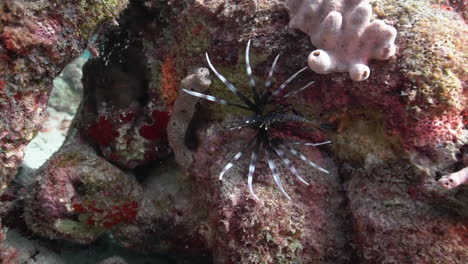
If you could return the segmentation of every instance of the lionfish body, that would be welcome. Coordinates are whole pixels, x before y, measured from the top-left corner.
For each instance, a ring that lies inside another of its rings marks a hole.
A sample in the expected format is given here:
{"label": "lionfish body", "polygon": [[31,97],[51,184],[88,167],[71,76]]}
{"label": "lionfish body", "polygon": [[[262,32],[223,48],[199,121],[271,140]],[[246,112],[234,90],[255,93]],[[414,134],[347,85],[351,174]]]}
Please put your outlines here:
{"label": "lionfish body", "polygon": [[247,179],[249,191],[254,198],[259,199],[253,190],[253,178],[258,157],[262,150],[265,152],[270,170],[275,181],[281,192],[289,199],[291,199],[283,187],[274,157],[277,156],[297,179],[307,185],[308,184],[300,175],[288,157],[288,155],[294,156],[307,163],[311,166],[325,173],[329,172],[311,161],[305,156],[290,145],[301,144],[311,146],[317,146],[331,143],[329,141],[317,143],[287,142],[283,139],[275,136],[270,132],[270,128],[281,129],[291,122],[300,123],[315,123],[297,114],[288,105],[282,104],[275,104],[270,111],[266,108],[280,99],[289,97],[298,93],[313,84],[313,81],[306,84],[302,88],[285,93],[284,90],[290,82],[296,78],[299,74],[307,69],[307,67],[301,69],[290,77],[276,89],[272,90],[270,88],[274,71],[279,58],[279,54],[275,59],[269,72],[264,90],[261,94],[255,87],[255,82],[253,78],[249,59],[250,39],[246,48],[246,70],[249,78],[249,82],[253,95],[253,100],[248,98],[214,68],[206,52],[207,63],[216,76],[242,101],[242,104],[233,103],[213,96],[183,89],[185,92],[197,97],[221,104],[233,106],[250,111],[252,114],[237,121],[228,124],[228,129],[236,129],[247,128],[255,130],[256,134],[247,146],[233,157],[224,168],[218,177],[221,181],[226,172],[250,149],[252,149],[251,153]]}

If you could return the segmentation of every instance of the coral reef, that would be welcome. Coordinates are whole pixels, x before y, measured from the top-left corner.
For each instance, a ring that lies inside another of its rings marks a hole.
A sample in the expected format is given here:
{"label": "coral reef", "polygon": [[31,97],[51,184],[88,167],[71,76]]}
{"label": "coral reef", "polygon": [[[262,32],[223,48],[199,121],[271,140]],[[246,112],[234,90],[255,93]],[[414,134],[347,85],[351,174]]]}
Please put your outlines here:
{"label": "coral reef", "polygon": [[[43,237],[88,244],[107,233],[122,247],[143,252],[155,252],[193,263],[448,263],[465,263],[468,258],[466,238],[468,210],[468,194],[465,187],[443,190],[436,181],[439,175],[447,175],[466,167],[466,69],[466,25],[456,6],[450,10],[424,0],[393,0],[371,1],[374,18],[398,27],[397,54],[390,59],[372,61],[372,74],[363,82],[356,82],[339,73],[321,75],[307,69],[288,86],[295,90],[315,80],[314,86],[293,97],[283,98],[278,104],[291,104],[297,113],[307,119],[323,121],[325,134],[305,124],[303,128],[293,124],[277,132],[281,138],[292,137],[297,141],[317,142],[331,140],[333,144],[314,148],[299,145],[297,150],[331,172],[326,176],[298,159],[290,159],[298,172],[310,185],[300,184],[296,177],[283,177],[282,184],[292,200],[287,199],[277,187],[264,156],[259,157],[253,182],[258,200],[249,195],[248,176],[249,158],[241,157],[219,182],[219,174],[230,159],[246,146],[246,140],[255,136],[251,129],[229,130],[226,124],[247,114],[245,110],[206,102],[178,91],[192,89],[240,104],[220,81],[209,81],[205,52],[209,53],[212,64],[248,98],[255,97],[249,83],[263,83],[277,54],[281,54],[271,84],[273,89],[279,86],[298,70],[307,66],[306,56],[312,48],[308,35],[288,29],[288,0],[206,0],[186,1],[134,0],[115,25],[106,17],[107,24],[84,22],[91,31],[100,33],[93,45],[96,51],[83,69],[83,100],[63,146],[35,175],[35,180],[3,224],[11,227],[11,218],[22,220],[15,223]],[[40,101],[22,94],[15,98],[33,112]],[[252,79],[245,75],[245,46],[249,39]],[[12,191],[1,197],[1,207],[11,206]],[[327,1],[350,7],[366,2],[356,1]],[[12,50],[22,50],[30,44],[7,42]],[[117,255],[132,263],[134,259],[113,252],[97,259]],[[280,175],[289,175],[288,167],[278,166]],[[7,79],[7,91],[15,91],[11,79]],[[58,75],[58,70],[47,68],[47,76]],[[315,19],[323,20],[331,12],[324,12]],[[29,61],[48,57],[41,53]],[[23,56],[46,52],[45,48]],[[365,14],[370,18],[369,7],[366,3]],[[7,47],[0,41],[0,52]],[[31,70],[30,75],[45,76]],[[4,95],[14,99],[15,92]]]}
{"label": "coral reef", "polygon": [[[214,202],[210,207],[217,209],[211,213],[212,222],[217,224],[213,231],[215,248],[213,248],[215,263],[319,263],[324,260],[329,263],[345,263],[351,259],[351,255],[346,246],[348,241],[346,220],[348,212],[343,208],[344,200],[335,165],[325,153],[305,147],[300,149],[309,159],[314,160],[322,166],[330,169],[330,174],[325,176],[305,163],[299,162],[295,164],[299,174],[303,176],[311,185],[300,184],[295,177],[284,177],[283,182],[284,188],[289,191],[292,200],[288,200],[276,187],[276,183],[271,176],[266,159],[259,159],[255,181],[256,193],[260,200],[248,196],[248,187],[244,176],[247,172],[249,159],[241,159],[239,164],[227,172],[222,181],[218,183],[219,172],[225,165],[226,160],[215,157],[232,157],[245,143],[245,138],[253,137],[251,131],[235,131],[223,132],[222,128],[213,127],[206,130],[202,136],[207,137],[209,132],[210,137],[197,151],[190,173],[199,186],[218,186],[206,190],[205,197]],[[280,168],[281,173],[286,173],[287,168]],[[278,164],[280,159],[275,159]]]}
{"label": "coral reef", "polygon": [[[376,157],[378,162],[384,163],[394,159],[402,151],[407,153],[413,159],[412,163],[427,171],[435,178],[436,172],[445,175],[458,159],[458,154],[468,139],[464,110],[466,106],[466,98],[464,91],[466,84],[466,46],[466,37],[456,33],[466,31],[466,24],[458,14],[434,6],[424,1],[387,1],[374,1],[376,13],[381,17],[398,23],[399,37],[396,42],[401,51],[394,59],[374,64],[376,76],[371,75],[367,81],[358,83],[350,83],[337,76],[331,76],[331,81],[325,80],[320,84],[323,92],[319,100],[312,97],[315,93],[310,92],[309,104],[316,104],[322,100],[326,100],[322,108],[328,118],[336,123],[340,130],[332,140],[343,144],[335,144],[337,154],[343,158],[362,161],[371,156]],[[346,144],[353,140],[358,140],[356,144]],[[430,27],[433,33],[426,34]],[[433,162],[425,163],[428,158]]]}
{"label": "coral reef", "polygon": [[[53,0],[43,0],[34,2],[15,0],[7,0],[0,3],[0,128],[0,144],[2,148],[0,170],[0,193],[6,188],[8,183],[15,174],[23,158],[25,146],[34,136],[38,129],[52,86],[52,81],[66,64],[83,52],[88,37],[94,33],[94,28],[81,28],[86,24],[98,24],[111,17],[115,17],[125,6],[126,1],[95,1],[65,2]],[[116,7],[113,16],[95,12],[91,14],[87,11],[92,7],[94,9],[103,5]]]}
{"label": "coral reef", "polygon": [[[435,182],[417,177],[415,172],[407,165],[389,164],[385,168],[375,167],[365,170],[361,169],[349,171],[350,179],[345,186],[349,199],[356,236],[354,242],[359,251],[361,263],[431,263],[435,260],[445,263],[463,263],[468,257],[465,243],[460,241],[466,241],[466,216],[462,217],[454,213],[453,210],[445,211],[430,202],[430,197],[425,186],[432,186]],[[401,181],[402,177],[409,180]]]}
{"label": "coral reef", "polygon": [[178,256],[187,256],[197,259],[202,259],[201,263],[209,262],[211,256],[212,238],[213,227],[209,217],[211,212],[204,195],[204,191],[194,184],[188,174],[183,173],[172,159],[161,162],[158,167],[151,170],[148,177],[142,184],[144,190],[136,221],[131,224],[112,230],[114,239],[122,246],[136,250],[150,252],[164,252]]}
{"label": "coral reef", "polygon": [[48,160],[35,174],[36,181],[29,188],[29,196],[25,201],[24,218],[29,228],[36,233],[49,238],[66,238],[82,243],[87,243],[91,242],[108,229],[112,229],[123,224],[129,224],[136,219],[141,192],[141,188],[137,183],[134,177],[123,172],[100,157],[90,148],[83,144],[79,144],[71,143],[65,145]]}
{"label": "coral reef", "polygon": [[166,129],[169,121],[172,106],[165,104],[159,96],[148,91],[148,78],[141,46],[141,42],[136,37],[127,36],[124,32],[111,31],[106,34],[107,45],[102,45],[101,57],[92,58],[83,68],[84,75],[83,82],[84,88],[83,93],[84,103],[77,113],[78,129],[82,138],[89,143],[94,144],[105,157],[120,166],[130,168],[145,164],[168,155],[170,151],[168,146]]}
{"label": "coral reef", "polygon": [[370,70],[367,65],[370,59],[387,60],[396,53],[395,39],[397,33],[395,28],[386,24],[381,20],[375,20],[371,22],[372,8],[368,0],[348,1],[290,0],[286,2],[290,18],[289,26],[294,29],[298,29],[309,35],[311,42],[318,49],[311,52],[308,58],[308,65],[314,71],[321,74],[333,72],[348,72],[353,81],[365,81],[370,75]]}
{"label": "coral reef", "polygon": [[234,155],[237,149],[243,146],[246,137],[252,137],[251,133],[233,131],[227,132],[219,125],[198,130],[198,135],[206,139],[202,145],[193,152],[193,162],[189,164],[180,164],[185,170],[181,171],[171,162],[165,162],[151,173],[153,177],[144,182],[145,192],[138,218],[134,224],[122,227],[113,232],[115,239],[124,246],[136,249],[169,252],[199,257],[203,256],[206,262],[212,255],[216,263],[288,263],[289,260],[301,263],[320,263],[320,259],[329,259],[330,263],[346,263],[351,257],[346,247],[347,240],[345,220],[347,216],[337,174],[332,161],[319,151],[301,150],[308,158],[316,160],[322,165],[332,169],[331,174],[325,177],[306,164],[298,164],[297,171],[310,182],[310,186],[298,184],[294,177],[286,177],[283,183],[286,189],[290,190],[292,201],[283,196],[268,173],[269,169],[266,161],[258,164],[256,192],[261,200],[252,199],[248,194],[247,182],[240,176],[246,173],[248,160],[242,160],[241,164],[227,172],[224,180],[220,182],[217,176],[225,165],[225,160],[213,157],[228,157]]}

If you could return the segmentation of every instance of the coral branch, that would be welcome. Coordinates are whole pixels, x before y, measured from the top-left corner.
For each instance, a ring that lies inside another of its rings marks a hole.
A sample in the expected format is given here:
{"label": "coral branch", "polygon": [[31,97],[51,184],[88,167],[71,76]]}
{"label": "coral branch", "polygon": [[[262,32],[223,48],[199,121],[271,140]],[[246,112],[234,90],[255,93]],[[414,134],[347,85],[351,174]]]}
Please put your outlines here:
{"label": "coral branch", "polygon": [[365,81],[370,75],[370,70],[367,64],[370,59],[386,60],[395,54],[396,48],[394,43],[397,33],[395,28],[386,24],[381,20],[375,20],[371,22],[372,7],[367,0],[343,1],[293,0],[288,0],[287,5],[290,17],[289,27],[300,30],[309,35],[312,44],[320,49],[312,51],[308,57],[308,63],[310,68],[317,73],[324,74],[332,72],[348,72],[353,81]]}

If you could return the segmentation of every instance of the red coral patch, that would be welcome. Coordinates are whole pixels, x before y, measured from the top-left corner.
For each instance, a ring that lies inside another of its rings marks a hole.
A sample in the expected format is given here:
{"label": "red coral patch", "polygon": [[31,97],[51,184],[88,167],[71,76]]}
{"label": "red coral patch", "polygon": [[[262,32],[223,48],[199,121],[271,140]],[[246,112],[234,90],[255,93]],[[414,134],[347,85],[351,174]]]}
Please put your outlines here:
{"label": "red coral patch", "polygon": [[107,145],[111,143],[115,138],[119,136],[119,135],[117,131],[113,130],[112,122],[101,116],[98,121],[90,126],[88,130],[88,134],[94,141],[100,145]]}
{"label": "red coral patch", "polygon": [[136,219],[138,211],[138,203],[134,201],[130,201],[119,205],[115,205],[105,210],[97,207],[96,205],[92,203],[86,204],[76,203],[72,205],[75,213],[86,213],[90,214],[85,223],[90,226],[101,226],[109,228],[122,223],[127,224],[134,222]]}
{"label": "red coral patch", "polygon": [[170,117],[170,116],[169,112],[163,112],[156,110],[155,109],[152,113],[152,118],[154,121],[153,125],[146,125],[141,127],[139,133],[141,136],[149,140],[154,140],[166,136],[166,130]]}

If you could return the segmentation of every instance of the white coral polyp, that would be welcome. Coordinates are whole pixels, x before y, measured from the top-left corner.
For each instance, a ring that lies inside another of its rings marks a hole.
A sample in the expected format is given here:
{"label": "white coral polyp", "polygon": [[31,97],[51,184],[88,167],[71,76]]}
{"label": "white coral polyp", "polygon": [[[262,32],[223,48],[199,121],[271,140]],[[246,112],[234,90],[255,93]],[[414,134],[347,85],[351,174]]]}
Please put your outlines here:
{"label": "white coral polyp", "polygon": [[324,74],[328,73],[333,70],[335,66],[327,52],[326,52],[322,50],[314,50],[316,51],[311,52],[309,56],[308,57],[308,64],[311,69],[315,72],[322,74]]}
{"label": "white coral polyp", "polygon": [[287,5],[290,17],[290,27],[300,30],[308,34],[313,45],[319,49],[311,52],[308,58],[308,64],[313,71],[322,74],[333,72],[348,72],[351,78],[356,81],[366,80],[370,74],[370,70],[367,64],[370,59],[386,60],[395,54],[396,48],[394,44],[397,32],[395,28],[386,24],[381,20],[375,20],[371,22],[372,8],[368,0],[288,0]]}
{"label": "white coral polyp", "polygon": [[370,70],[368,66],[364,64],[362,64],[356,63],[358,64],[354,64],[350,65],[349,70],[349,74],[351,79],[355,81],[361,81],[365,80],[369,77],[370,73]]}

